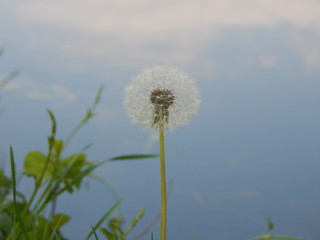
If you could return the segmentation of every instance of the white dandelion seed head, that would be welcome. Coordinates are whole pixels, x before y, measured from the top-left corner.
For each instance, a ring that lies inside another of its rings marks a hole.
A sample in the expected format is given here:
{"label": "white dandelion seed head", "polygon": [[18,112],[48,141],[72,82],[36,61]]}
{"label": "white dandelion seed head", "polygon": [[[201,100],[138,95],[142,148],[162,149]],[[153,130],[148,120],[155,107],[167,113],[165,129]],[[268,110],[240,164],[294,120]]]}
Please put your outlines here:
{"label": "white dandelion seed head", "polygon": [[130,85],[126,88],[125,105],[128,111],[129,116],[132,118],[133,123],[138,125],[146,129],[158,129],[160,120],[165,130],[170,130],[186,124],[189,122],[191,116],[195,114],[200,103],[198,91],[193,82],[187,75],[172,67],[159,65],[145,69],[140,74],[133,78]]}

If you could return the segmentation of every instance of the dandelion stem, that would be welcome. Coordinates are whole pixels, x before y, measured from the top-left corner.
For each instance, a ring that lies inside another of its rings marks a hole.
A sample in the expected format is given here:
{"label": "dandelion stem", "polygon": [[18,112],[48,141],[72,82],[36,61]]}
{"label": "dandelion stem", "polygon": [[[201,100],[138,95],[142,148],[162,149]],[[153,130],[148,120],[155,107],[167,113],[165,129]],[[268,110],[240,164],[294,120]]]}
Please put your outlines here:
{"label": "dandelion stem", "polygon": [[164,122],[160,121],[159,132],[160,152],[160,170],[161,190],[161,213],[160,232],[160,240],[166,240],[166,217],[167,213],[166,192],[166,175],[165,164],[164,137],[164,132],[163,123]]}

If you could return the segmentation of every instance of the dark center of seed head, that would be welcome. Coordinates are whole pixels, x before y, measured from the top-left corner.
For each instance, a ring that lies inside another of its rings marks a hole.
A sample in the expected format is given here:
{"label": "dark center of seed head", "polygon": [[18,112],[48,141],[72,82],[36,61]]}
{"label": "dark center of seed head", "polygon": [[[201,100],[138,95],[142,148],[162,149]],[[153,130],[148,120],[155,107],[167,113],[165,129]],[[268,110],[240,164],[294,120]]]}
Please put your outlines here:
{"label": "dark center of seed head", "polygon": [[167,89],[156,89],[158,90],[153,90],[150,95],[150,100],[153,105],[157,108],[159,108],[168,109],[174,102],[175,97],[171,91]]}

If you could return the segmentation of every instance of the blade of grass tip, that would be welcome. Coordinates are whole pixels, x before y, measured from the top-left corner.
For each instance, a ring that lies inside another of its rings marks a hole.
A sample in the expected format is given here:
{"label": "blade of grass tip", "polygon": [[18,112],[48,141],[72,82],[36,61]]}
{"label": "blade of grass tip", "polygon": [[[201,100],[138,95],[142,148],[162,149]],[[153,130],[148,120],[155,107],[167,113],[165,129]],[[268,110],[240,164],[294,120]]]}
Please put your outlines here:
{"label": "blade of grass tip", "polygon": [[102,93],[104,89],[104,86],[100,86],[98,90],[95,98],[94,103],[92,107],[92,109],[95,109],[96,107],[99,103],[101,99]]}
{"label": "blade of grass tip", "polygon": [[91,226],[92,230],[95,238],[95,240],[99,240],[95,230],[94,229],[92,225]]}
{"label": "blade of grass tip", "polygon": [[197,239],[196,231],[193,229],[194,240],[198,240]]}
{"label": "blade of grass tip", "polygon": [[154,158],[159,157],[159,155],[155,154],[135,154],[131,155],[127,155],[115,157],[110,159],[110,161],[123,160],[132,160],[137,159]]}
{"label": "blade of grass tip", "polygon": [[114,210],[119,205],[120,201],[120,200],[114,204],[102,218],[101,216],[101,218],[93,228],[91,232],[88,235],[85,240],[88,240],[94,232],[95,231],[96,231],[100,226],[106,219]]}
{"label": "blade of grass tip", "polygon": [[[18,208],[17,209],[16,194],[16,181],[15,164],[13,150],[12,146],[10,146],[10,160],[11,168],[12,186],[12,190],[14,205],[14,218],[17,217],[18,221],[21,226],[23,235],[24,235],[27,240],[29,240],[29,239],[26,233],[23,221],[22,221],[20,212]],[[15,230],[15,226],[13,230],[13,231]],[[15,219],[14,222],[15,224]]]}
{"label": "blade of grass tip", "polygon": [[103,90],[104,86],[100,86],[96,95],[93,103],[91,107],[87,110],[86,114],[82,120],[76,126],[71,132],[68,136],[65,142],[65,147],[68,145],[71,140],[82,127],[84,125],[93,117],[95,116],[95,114],[94,112],[101,99],[101,97]]}
{"label": "blade of grass tip", "polygon": [[15,173],[15,167],[13,151],[12,146],[10,146],[10,158],[11,170],[12,186],[12,190],[14,206],[14,221],[15,223],[16,211],[17,211],[16,204],[17,206],[16,201],[16,183],[15,178],[16,180]]}
{"label": "blade of grass tip", "polygon": [[83,153],[93,145],[93,143],[90,143],[86,145],[80,150],[80,153]]}
{"label": "blade of grass tip", "polygon": [[48,137],[49,148],[49,152],[51,148],[52,150],[55,141],[56,131],[57,126],[56,123],[55,117],[52,111],[48,109],[47,110],[48,113],[52,124],[51,129],[51,134],[49,138]]}
{"label": "blade of grass tip", "polygon": [[153,232],[151,232],[151,240],[155,239],[153,237]]}

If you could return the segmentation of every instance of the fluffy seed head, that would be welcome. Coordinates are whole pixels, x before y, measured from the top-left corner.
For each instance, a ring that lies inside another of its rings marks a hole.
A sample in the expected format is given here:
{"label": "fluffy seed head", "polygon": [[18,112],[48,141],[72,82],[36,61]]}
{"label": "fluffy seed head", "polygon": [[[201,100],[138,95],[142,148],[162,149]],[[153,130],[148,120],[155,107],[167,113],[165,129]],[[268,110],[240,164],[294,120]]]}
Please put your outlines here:
{"label": "fluffy seed head", "polygon": [[192,115],[196,113],[199,104],[198,91],[194,85],[193,81],[185,74],[172,67],[160,65],[145,69],[140,74],[133,78],[130,85],[126,89],[125,104],[129,115],[135,124],[139,125],[146,129],[155,128],[155,129],[159,128],[160,124],[167,130],[176,128],[187,123]]}

